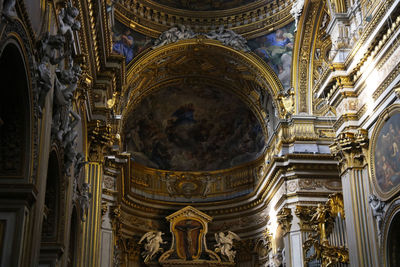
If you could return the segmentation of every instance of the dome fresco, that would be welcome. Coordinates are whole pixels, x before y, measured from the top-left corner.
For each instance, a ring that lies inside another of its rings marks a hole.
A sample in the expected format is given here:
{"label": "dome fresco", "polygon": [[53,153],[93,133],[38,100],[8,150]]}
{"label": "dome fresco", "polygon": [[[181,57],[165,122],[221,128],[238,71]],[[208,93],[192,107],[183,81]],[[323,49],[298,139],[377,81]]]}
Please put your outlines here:
{"label": "dome fresco", "polygon": [[166,170],[187,171],[209,171],[230,168],[256,159],[264,150],[265,140],[260,123],[250,109],[234,94],[217,89],[211,86],[201,85],[195,86],[181,85],[163,88],[151,94],[139,103],[128,116],[124,129],[126,150],[130,152],[134,161],[148,167]]}
{"label": "dome fresco", "polygon": [[204,11],[221,10],[234,8],[249,4],[258,0],[178,0],[180,1],[172,0],[153,0],[153,1],[166,6],[179,9],[195,11]]}

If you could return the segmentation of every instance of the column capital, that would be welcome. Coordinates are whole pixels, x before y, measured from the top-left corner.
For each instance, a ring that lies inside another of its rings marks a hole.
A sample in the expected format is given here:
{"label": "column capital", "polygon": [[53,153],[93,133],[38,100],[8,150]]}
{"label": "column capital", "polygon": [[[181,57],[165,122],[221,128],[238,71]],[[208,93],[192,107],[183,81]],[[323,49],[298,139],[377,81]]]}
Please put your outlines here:
{"label": "column capital", "polygon": [[281,225],[283,231],[283,235],[286,235],[289,231],[290,233],[292,218],[293,220],[292,212],[290,208],[282,208],[277,214],[277,220],[279,224],[280,225]]}
{"label": "column capital", "polygon": [[338,159],[340,167],[342,173],[349,168],[361,168],[367,163],[366,158],[369,142],[368,135],[368,131],[364,129],[358,129],[356,133],[348,131],[340,133],[331,146],[330,144],[331,153]]}
{"label": "column capital", "polygon": [[97,121],[90,122],[88,126],[88,131],[89,153],[89,157],[90,161],[103,162],[106,151],[111,145],[112,134],[111,133],[111,126],[110,126],[99,120],[95,120]]}

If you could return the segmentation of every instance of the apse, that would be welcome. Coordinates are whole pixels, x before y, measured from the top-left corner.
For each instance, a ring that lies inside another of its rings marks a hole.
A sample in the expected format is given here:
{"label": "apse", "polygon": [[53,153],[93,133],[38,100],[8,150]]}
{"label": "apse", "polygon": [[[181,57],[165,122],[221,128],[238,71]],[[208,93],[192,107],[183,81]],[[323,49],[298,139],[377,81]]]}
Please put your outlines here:
{"label": "apse", "polygon": [[136,104],[128,115],[124,129],[125,143],[126,150],[130,153],[134,162],[156,169],[180,171],[211,171],[231,168],[257,159],[264,152],[265,144],[265,137],[260,123],[248,106],[235,94],[227,88],[220,88],[211,84],[201,84],[195,85],[184,82],[160,88],[152,92],[141,101]]}

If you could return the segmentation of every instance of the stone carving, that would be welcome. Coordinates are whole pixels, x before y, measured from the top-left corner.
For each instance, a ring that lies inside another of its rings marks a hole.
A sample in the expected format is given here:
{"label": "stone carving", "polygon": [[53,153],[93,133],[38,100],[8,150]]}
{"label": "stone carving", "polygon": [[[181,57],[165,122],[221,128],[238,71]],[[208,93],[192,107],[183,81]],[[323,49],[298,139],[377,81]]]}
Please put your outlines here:
{"label": "stone carving", "polygon": [[58,15],[59,22],[60,26],[60,33],[65,36],[66,35],[70,37],[73,41],[73,31],[80,30],[81,26],[80,22],[75,18],[79,15],[79,10],[71,5],[70,3],[67,3],[67,7],[61,9]]}
{"label": "stone carving", "polygon": [[159,38],[154,41],[153,49],[159,48],[159,47],[182,40],[191,39],[200,36],[204,37],[208,39],[216,40],[222,42],[224,45],[229,46],[237,50],[245,52],[249,52],[251,51],[247,44],[247,40],[240,35],[229,29],[225,29],[224,26],[220,26],[217,30],[213,30],[206,34],[196,33],[188,26],[181,25],[177,25],[162,33]]}
{"label": "stone carving", "polygon": [[384,212],[385,205],[386,205],[384,201],[382,201],[376,196],[372,194],[368,197],[368,201],[370,205],[372,212],[372,213],[376,220],[378,235],[379,239],[380,239],[382,232],[382,227]]}
{"label": "stone carving", "polygon": [[213,30],[206,34],[205,35],[206,38],[219,41],[225,45],[229,46],[237,50],[245,52],[249,52],[251,51],[249,47],[247,45],[247,40],[243,37],[240,35],[229,29],[225,29],[224,26],[220,26],[217,30]]}
{"label": "stone carving", "polygon": [[238,236],[234,233],[228,230],[227,234],[222,233],[224,232],[215,233],[215,239],[217,243],[216,245],[215,252],[219,253],[227,258],[229,262],[234,262],[235,254],[236,256],[236,251],[232,251],[233,245],[233,240],[241,240],[239,236]]}
{"label": "stone carving", "polygon": [[194,38],[197,34],[194,33],[189,26],[180,25],[176,25],[178,26],[173,27],[166,31],[161,34],[159,38],[154,41],[154,44],[153,49],[155,49],[162,46],[182,40]]}
{"label": "stone carving", "polygon": [[205,180],[203,183],[202,197],[205,198],[206,198],[209,193],[210,193],[212,184],[213,184],[214,180],[214,179],[209,176],[207,176],[206,175]]}
{"label": "stone carving", "polygon": [[74,172],[75,180],[78,180],[80,174],[82,169],[88,162],[83,160],[85,159],[84,155],[80,152],[76,154],[76,156],[74,166]]}
{"label": "stone carving", "polygon": [[147,263],[152,260],[157,253],[163,251],[163,248],[160,247],[161,244],[167,243],[163,241],[162,237],[163,233],[159,231],[155,232],[154,231],[150,231],[143,235],[138,244],[140,244],[145,240],[146,240],[146,244],[144,246],[145,251],[141,253],[143,258],[144,258],[144,262]]}
{"label": "stone carving", "polygon": [[167,173],[165,175],[165,179],[161,178],[162,181],[165,181],[167,190],[168,193],[171,197],[176,195],[177,193],[177,191],[175,187],[175,183],[177,179],[176,177]]}
{"label": "stone carving", "polygon": [[38,47],[39,53],[41,60],[38,66],[38,77],[37,81],[38,85],[38,109],[40,116],[45,103],[45,99],[52,86],[52,82],[49,67],[49,65],[57,65],[64,57],[64,50],[65,38],[61,35],[51,35],[46,33],[40,41],[39,40]]}
{"label": "stone carving", "polygon": [[10,19],[18,17],[15,9],[16,0],[3,0],[2,3],[2,14],[6,19]]}
{"label": "stone carving", "polygon": [[291,226],[291,222],[293,218],[292,213],[290,208],[282,208],[277,214],[277,220],[279,224],[280,225],[282,226],[283,234],[284,235],[289,232],[290,232]]}
{"label": "stone carving", "polygon": [[114,245],[113,256],[113,267],[120,267],[122,262],[122,251],[119,244],[118,243]]}
{"label": "stone carving", "polygon": [[83,183],[82,186],[80,193],[79,197],[78,195],[78,200],[80,205],[81,215],[81,219],[84,223],[86,220],[87,216],[91,198],[92,198],[92,194],[89,192],[90,186],[91,185],[87,183]]}
{"label": "stone carving", "polygon": [[295,21],[295,33],[297,30],[298,22],[300,17],[302,13],[305,2],[305,0],[295,0],[297,1],[293,2],[291,10],[290,9],[290,14],[294,17]]}
{"label": "stone carving", "polygon": [[276,253],[272,255],[272,262],[271,266],[274,267],[278,267],[283,266],[284,261],[283,260],[283,254],[281,249],[279,248],[278,248]]}

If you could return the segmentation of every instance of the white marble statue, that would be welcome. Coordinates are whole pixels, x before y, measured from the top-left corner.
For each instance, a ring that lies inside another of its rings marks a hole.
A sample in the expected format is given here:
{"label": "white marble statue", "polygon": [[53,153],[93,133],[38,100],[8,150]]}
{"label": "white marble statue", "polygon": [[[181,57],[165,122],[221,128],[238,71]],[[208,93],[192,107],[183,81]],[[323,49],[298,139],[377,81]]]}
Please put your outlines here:
{"label": "white marble statue", "polygon": [[196,35],[191,29],[189,26],[179,25],[177,25],[162,33],[159,38],[154,41],[154,44],[153,49],[172,43],[176,42],[180,40],[184,40],[194,38]]}
{"label": "white marble statue", "polygon": [[163,251],[163,248],[160,247],[161,244],[167,243],[163,241],[162,238],[163,233],[159,231],[155,232],[154,231],[150,231],[143,235],[138,244],[140,244],[145,240],[146,240],[146,244],[144,246],[145,251],[141,253],[143,258],[144,258],[144,262],[146,263],[152,260],[157,253]]}
{"label": "white marble statue", "polygon": [[224,256],[228,258],[229,262],[234,262],[235,254],[236,256],[236,251],[232,251],[233,245],[233,240],[241,240],[239,236],[234,233],[228,230],[227,234],[222,233],[224,232],[215,233],[215,237],[217,244],[215,245],[216,247],[215,252],[220,253]]}
{"label": "white marble statue", "polygon": [[305,1],[306,0],[295,0],[297,1],[293,2],[292,7],[290,11],[291,15],[294,17],[295,21],[295,30],[293,31],[297,31],[297,27],[299,19],[302,13]]}

